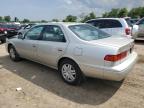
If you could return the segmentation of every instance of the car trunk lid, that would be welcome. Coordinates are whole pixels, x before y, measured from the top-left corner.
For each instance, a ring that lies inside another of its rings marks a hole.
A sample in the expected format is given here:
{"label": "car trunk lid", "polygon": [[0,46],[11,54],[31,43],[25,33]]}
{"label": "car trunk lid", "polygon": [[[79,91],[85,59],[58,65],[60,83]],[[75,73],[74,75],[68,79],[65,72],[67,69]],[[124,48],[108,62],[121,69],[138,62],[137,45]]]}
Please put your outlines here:
{"label": "car trunk lid", "polygon": [[113,36],[108,38],[91,41],[89,42],[94,45],[95,44],[97,44],[105,46],[112,47],[112,49],[116,50],[114,54],[106,54],[109,55],[118,55],[122,53],[127,52],[127,53],[126,57],[123,58],[117,61],[109,63],[111,62],[109,61],[107,62],[108,66],[109,64],[110,66],[119,64],[125,61],[133,51],[134,44],[134,40],[132,39],[121,37],[113,37]]}

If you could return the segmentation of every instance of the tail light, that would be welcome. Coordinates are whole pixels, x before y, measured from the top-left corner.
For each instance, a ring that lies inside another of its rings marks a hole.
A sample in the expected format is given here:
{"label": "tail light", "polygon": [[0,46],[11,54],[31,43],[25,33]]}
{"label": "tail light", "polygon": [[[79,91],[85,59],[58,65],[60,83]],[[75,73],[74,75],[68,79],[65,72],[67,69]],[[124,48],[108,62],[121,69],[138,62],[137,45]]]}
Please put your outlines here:
{"label": "tail light", "polygon": [[127,55],[127,51],[123,52],[117,55],[106,55],[104,59],[105,61],[109,61],[114,62],[118,61],[126,57]]}
{"label": "tail light", "polygon": [[131,35],[131,29],[130,28],[126,28],[125,31],[126,35]]}

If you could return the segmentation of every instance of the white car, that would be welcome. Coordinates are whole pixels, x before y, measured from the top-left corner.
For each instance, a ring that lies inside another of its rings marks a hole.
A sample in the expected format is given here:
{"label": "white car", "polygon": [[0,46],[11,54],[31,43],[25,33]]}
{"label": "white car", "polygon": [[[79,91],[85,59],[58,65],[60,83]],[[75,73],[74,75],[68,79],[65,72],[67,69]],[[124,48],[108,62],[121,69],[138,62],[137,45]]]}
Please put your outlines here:
{"label": "white car", "polygon": [[125,18],[96,18],[98,19],[93,19],[86,22],[87,23],[88,23],[98,28],[107,33],[115,36],[121,36],[119,35],[124,36],[131,38],[132,29],[132,25],[130,21]]}
{"label": "white car", "polygon": [[68,83],[73,85],[81,83],[85,76],[110,80],[118,81],[123,80],[126,76],[132,69],[136,62],[137,58],[137,53],[133,51],[134,43],[132,39],[112,36],[88,24],[66,23],[50,23],[42,25],[38,25],[32,28],[23,35],[19,35],[18,37],[11,39],[7,40],[6,47],[9,53],[10,57],[13,61],[18,61],[22,58],[26,58],[33,61],[46,65],[55,69],[58,69],[64,81]]}

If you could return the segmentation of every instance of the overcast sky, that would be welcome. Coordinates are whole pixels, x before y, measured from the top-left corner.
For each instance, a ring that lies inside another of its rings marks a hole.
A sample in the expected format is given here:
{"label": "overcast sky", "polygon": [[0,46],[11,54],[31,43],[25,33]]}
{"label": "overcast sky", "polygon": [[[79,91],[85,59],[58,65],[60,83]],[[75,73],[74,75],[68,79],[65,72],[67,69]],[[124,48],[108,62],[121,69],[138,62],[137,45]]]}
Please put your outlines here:
{"label": "overcast sky", "polygon": [[50,20],[54,18],[56,18],[61,19],[70,14],[78,16],[82,13],[88,13],[92,11],[96,13],[97,16],[101,16],[102,13],[106,11],[108,11],[112,8],[120,8],[125,7],[129,9],[133,8],[134,7],[144,6],[144,0],[0,0],[0,16],[2,16],[9,15],[13,17],[16,16],[21,19],[26,18],[33,20],[42,20],[42,19],[46,20]]}

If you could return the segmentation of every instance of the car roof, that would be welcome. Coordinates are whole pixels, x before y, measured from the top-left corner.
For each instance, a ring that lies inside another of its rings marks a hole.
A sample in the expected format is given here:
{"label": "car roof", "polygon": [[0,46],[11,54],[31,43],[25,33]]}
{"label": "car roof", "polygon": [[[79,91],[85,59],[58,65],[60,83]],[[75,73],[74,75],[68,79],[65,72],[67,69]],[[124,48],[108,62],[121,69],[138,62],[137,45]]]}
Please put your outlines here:
{"label": "car roof", "polygon": [[108,19],[113,20],[124,20],[124,18],[95,18],[97,19],[92,19],[85,22],[91,21],[100,20],[110,20]]}
{"label": "car roof", "polygon": [[61,25],[65,26],[76,25],[84,24],[86,23],[82,23],[70,22],[50,22],[48,23],[38,24],[35,26],[42,25]]}

